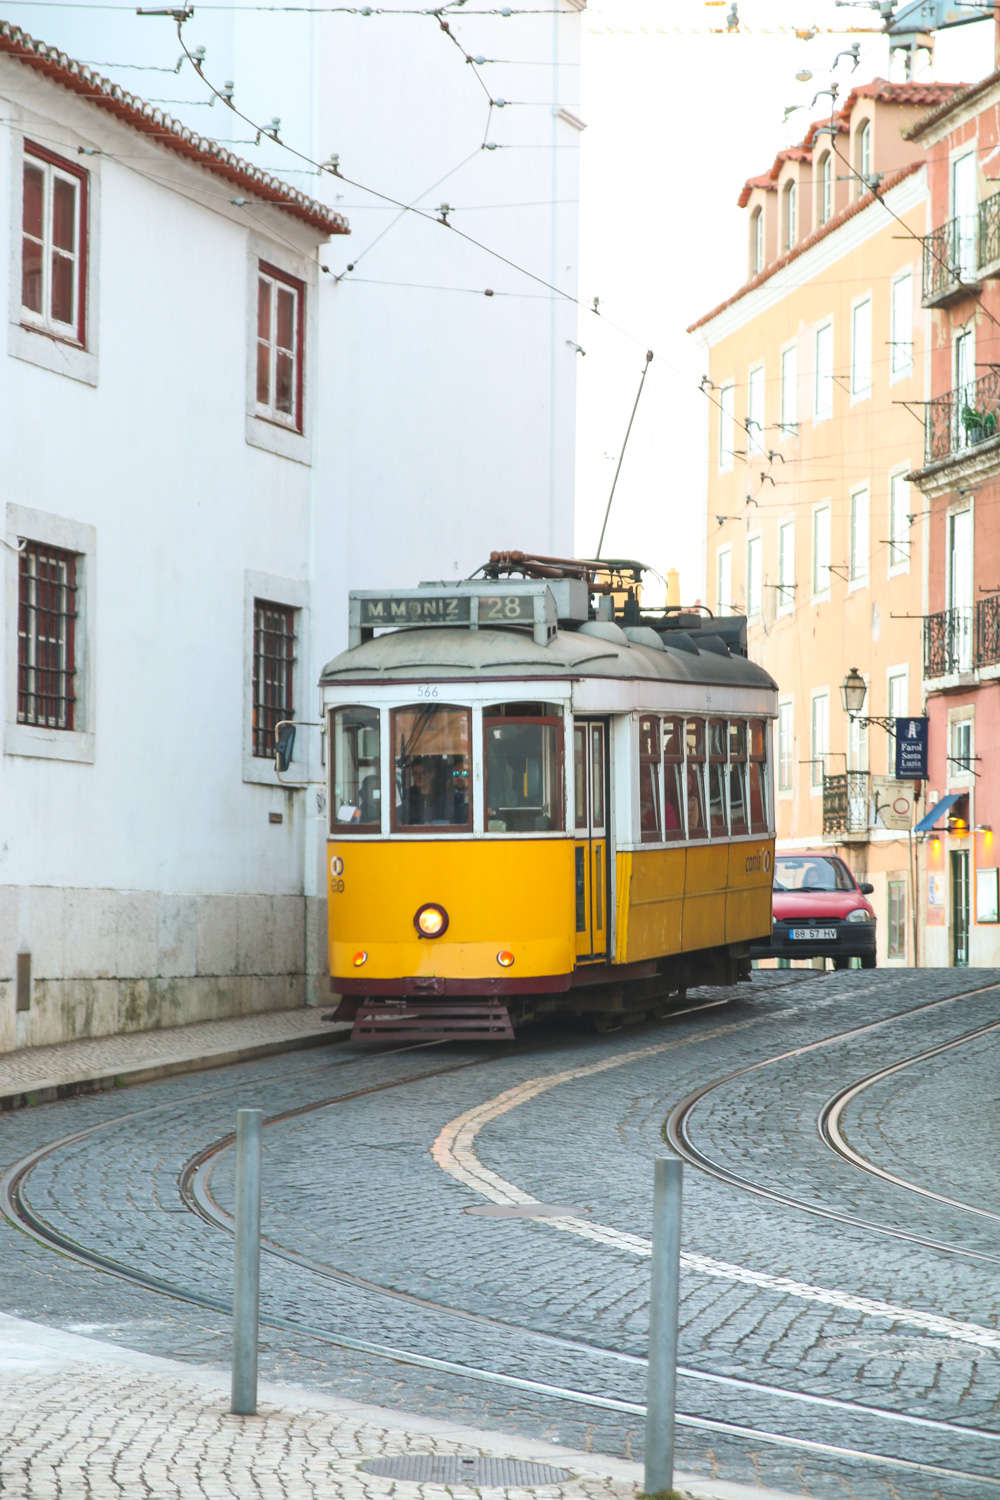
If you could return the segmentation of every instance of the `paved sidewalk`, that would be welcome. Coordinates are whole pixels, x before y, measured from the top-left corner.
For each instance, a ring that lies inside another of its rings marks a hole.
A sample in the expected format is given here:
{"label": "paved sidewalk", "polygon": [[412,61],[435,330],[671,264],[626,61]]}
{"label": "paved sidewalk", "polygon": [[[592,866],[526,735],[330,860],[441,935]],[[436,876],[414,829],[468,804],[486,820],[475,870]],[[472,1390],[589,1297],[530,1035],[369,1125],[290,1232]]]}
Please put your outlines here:
{"label": "paved sidewalk", "polygon": [[[632,1500],[641,1489],[642,1471],[638,1464],[384,1410],[281,1385],[261,1385],[257,1417],[231,1416],[228,1375],[137,1352],[0,1314],[0,1488],[6,1500],[132,1500],[351,1500],[451,1500],[483,1494],[491,1500]],[[403,1481],[378,1477],[360,1469],[365,1460],[405,1454],[493,1457],[555,1465],[571,1471],[567,1480],[535,1489]],[[794,1500],[777,1492],[678,1475],[675,1483],[694,1500]]]}
{"label": "paved sidewalk", "polygon": [[160,1077],[249,1060],[254,1058],[348,1039],[351,1030],[350,1023],[334,1024],[320,1020],[328,1008],[300,1007],[286,1010],[104,1037],[82,1039],[50,1046],[26,1048],[0,1054],[0,1110],[14,1109],[82,1092],[146,1082]]}

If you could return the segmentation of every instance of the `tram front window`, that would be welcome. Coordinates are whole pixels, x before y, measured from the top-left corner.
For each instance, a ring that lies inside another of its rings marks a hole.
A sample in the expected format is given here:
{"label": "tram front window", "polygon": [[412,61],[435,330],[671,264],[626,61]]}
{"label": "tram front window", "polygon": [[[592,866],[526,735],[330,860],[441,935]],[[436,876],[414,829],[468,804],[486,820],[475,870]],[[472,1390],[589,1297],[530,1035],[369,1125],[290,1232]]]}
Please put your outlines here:
{"label": "tram front window", "polygon": [[561,831],[563,826],[562,725],[560,710],[555,704],[511,703],[484,708],[486,828],[489,833]]}
{"label": "tram front window", "polygon": [[380,760],[379,712],[376,708],[346,707],[330,711],[330,737],[332,764],[331,826],[338,832],[379,832],[381,824]]}
{"label": "tram front window", "polygon": [[471,827],[470,780],[470,712],[467,708],[426,703],[392,710],[392,739],[394,758],[394,827],[397,831],[410,832],[432,827],[441,830],[465,830]]}

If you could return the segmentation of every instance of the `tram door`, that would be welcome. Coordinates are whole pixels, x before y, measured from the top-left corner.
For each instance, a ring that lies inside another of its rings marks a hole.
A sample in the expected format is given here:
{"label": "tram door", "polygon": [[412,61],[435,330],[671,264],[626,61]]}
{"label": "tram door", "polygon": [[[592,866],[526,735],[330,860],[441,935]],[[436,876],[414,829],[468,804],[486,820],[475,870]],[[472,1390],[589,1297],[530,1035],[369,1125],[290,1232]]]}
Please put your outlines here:
{"label": "tram door", "polygon": [[608,921],[608,860],[606,774],[607,728],[602,720],[574,720],[575,833],[575,875],[576,955],[581,960],[606,956]]}

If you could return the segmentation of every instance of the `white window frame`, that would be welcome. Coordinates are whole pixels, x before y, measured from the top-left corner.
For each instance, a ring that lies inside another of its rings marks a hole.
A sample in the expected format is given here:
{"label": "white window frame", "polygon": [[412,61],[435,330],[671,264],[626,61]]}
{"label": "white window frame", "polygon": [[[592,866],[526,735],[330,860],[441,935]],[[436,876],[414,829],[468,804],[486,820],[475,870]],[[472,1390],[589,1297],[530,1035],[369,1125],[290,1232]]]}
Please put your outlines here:
{"label": "white window frame", "polygon": [[[816,326],[814,337],[814,384],[813,417],[814,425],[833,418],[834,406],[834,324],[831,318]],[[827,369],[821,366],[821,345],[828,345]]]}
{"label": "white window frame", "polygon": [[[828,499],[818,503],[813,507],[811,521],[811,595],[813,603],[829,600],[831,590],[830,553],[832,534],[831,522],[832,510],[832,502]],[[825,562],[820,561],[817,543],[819,518],[825,514],[826,548],[827,557]],[[826,587],[817,587],[821,567],[826,569]]]}
{"label": "white window frame", "polygon": [[797,342],[793,342],[781,349],[780,358],[780,432],[783,439],[798,436],[798,349]]}
{"label": "white window frame", "polygon": [[[4,754],[87,763],[93,763],[95,754],[95,708],[94,631],[97,554],[97,532],[95,527],[9,502],[6,507],[5,585],[6,589],[6,676]],[[19,565],[18,540],[23,538],[76,554],[76,615],[74,641],[74,728],[70,731],[17,722]]]}
{"label": "white window frame", "polygon": [[[265,344],[268,351],[268,402],[261,402],[255,389],[255,407],[257,417],[276,423],[297,433],[303,432],[303,414],[301,409],[300,386],[303,374],[304,332],[304,287],[295,280],[277,275],[269,264],[261,262],[258,267],[258,298],[262,284],[268,287],[269,323]],[[282,347],[278,341],[279,306],[282,296],[292,298],[291,345],[285,350],[291,361],[292,408],[290,412],[281,411],[276,402],[276,391],[278,383],[277,366]],[[256,338],[257,354],[259,359],[261,340],[258,326]]]}
{"label": "white window frame", "polygon": [[[247,570],[244,576],[244,623],[243,712],[241,723],[243,781],[275,787],[279,785],[273,760],[254,756],[251,732],[254,696],[254,644],[255,600],[263,600],[296,610],[292,702],[303,719],[312,717],[301,709],[310,699],[311,685],[315,675],[311,669],[310,649],[311,635],[310,589],[307,581]],[[309,730],[299,729],[296,734],[291,763],[283,778],[294,785],[306,782],[315,772],[310,769],[310,751],[314,743]]]}
{"label": "white window frame", "polygon": [[915,277],[911,266],[893,277],[890,289],[890,385],[912,376],[914,368],[914,297]]}
{"label": "white window frame", "polygon": [[754,454],[763,454],[765,450],[766,416],[766,376],[764,363],[761,362],[750,368],[748,375],[746,424],[748,456]]}
{"label": "white window frame", "polygon": [[864,179],[856,182],[858,198],[869,190],[867,180],[871,175],[871,140],[872,128],[870,119],[864,119],[859,125],[856,136],[857,142],[857,161],[856,170],[859,178]]}
{"label": "white window frame", "polygon": [[[780,616],[794,613],[796,601],[795,578],[795,521],[790,519],[778,523],[778,572],[776,596],[776,614]],[[790,568],[786,573],[786,565],[790,561]]]}
{"label": "white window frame", "polygon": [[777,796],[782,799],[790,799],[794,796],[795,780],[795,738],[794,697],[779,698],[776,732],[777,748],[775,785]]}
{"label": "white window frame", "polygon": [[[247,234],[246,257],[246,397],[245,438],[248,445],[306,465],[312,464],[312,407],[313,375],[316,368],[316,295],[317,263],[289,247],[278,244],[253,231]],[[261,261],[303,285],[305,295],[303,335],[301,345],[303,377],[301,403],[301,429],[270,418],[259,411],[256,399],[258,280]]]}
{"label": "white window frame", "polygon": [[[886,719],[891,720],[909,717],[910,692],[909,688],[910,670],[908,662],[889,666],[886,670]],[[886,738],[887,742],[886,755],[886,774],[895,777],[895,733],[889,729]],[[894,699],[897,695],[896,685],[900,683],[904,684],[901,695],[902,707]]]}
{"label": "white window frame", "polygon": [[[975,773],[976,736],[975,725],[975,706],[970,703],[948,710],[947,741],[946,786],[967,789],[974,787],[976,778]],[[956,732],[959,726],[968,725],[968,769],[961,769],[954,759],[956,746]]]}
{"label": "white window frame", "polygon": [[[949,200],[952,219],[969,220],[969,224],[959,229],[958,257],[960,274],[963,280],[974,278],[976,269],[979,196],[979,143],[978,136],[971,141],[966,141],[952,151],[949,158]],[[971,159],[972,183],[974,198],[970,213],[960,213],[960,206],[956,200],[956,170],[961,163]]]}
{"label": "white window frame", "polygon": [[718,397],[719,442],[718,447],[718,473],[731,472],[734,466],[735,446],[735,384],[731,379],[719,386]]}
{"label": "white window frame", "polygon": [[833,210],[833,192],[832,151],[828,150],[822,156],[819,163],[818,186],[817,220],[820,225],[826,224],[832,216]]}
{"label": "white window frame", "polygon": [[851,353],[850,384],[852,404],[871,398],[872,388],[872,298],[870,292],[852,301],[851,324]]}
{"label": "white window frame", "polygon": [[746,588],[745,595],[747,616],[748,620],[758,619],[762,613],[762,586],[763,582],[762,561],[762,534],[758,532],[748,536],[746,540]]}
{"label": "white window frame", "polygon": [[786,252],[792,249],[797,241],[797,185],[794,178],[786,183],[783,193],[783,224],[784,248]]}
{"label": "white window frame", "polygon": [[[732,547],[730,543],[718,549],[716,555],[716,612],[719,617],[728,616],[733,613],[732,604]],[[728,586],[724,583],[723,572],[728,576]],[[725,592],[729,597],[724,597]]]}
{"label": "white window frame", "polygon": [[[868,727],[863,715],[848,717],[846,744],[846,767],[847,771],[867,772],[870,768],[869,754],[870,746]],[[861,674],[868,689],[869,684],[869,674]]]}
{"label": "white window frame", "polygon": [[867,482],[853,487],[850,493],[850,541],[848,573],[849,577],[849,592],[869,586],[871,542],[870,533],[871,501],[870,486]]}
{"label": "white window frame", "polygon": [[[830,700],[829,687],[811,690],[810,699],[810,796],[822,796],[826,761],[829,754],[830,718],[829,708]],[[817,707],[821,702],[824,706],[824,736],[825,743],[821,749],[817,743]]]}
{"label": "white window frame", "polygon": [[752,270],[751,274],[756,275],[764,268],[764,209],[760,204],[753,212],[751,223],[752,243]]}
{"label": "white window frame", "polygon": [[[47,156],[37,155],[26,142],[22,166],[22,222],[23,218],[23,175],[29,167],[42,176],[41,282],[41,310],[30,309],[24,302],[22,289],[21,318],[24,324],[81,347],[85,346],[86,328],[86,294],[84,288],[82,309],[80,281],[81,263],[85,276],[87,257],[86,175],[61,167]],[[75,247],[71,255],[55,246],[52,239],[52,212],[56,181],[71,186],[74,196],[74,225]],[[52,263],[57,254],[71,261],[72,317],[66,321],[55,318],[52,312]]]}
{"label": "white window frame", "polygon": [[[892,577],[908,573],[910,569],[911,529],[909,520],[911,500],[909,484],[906,477],[911,466],[907,465],[890,473],[889,478],[889,542],[887,576]],[[897,530],[897,522],[901,518],[904,523],[904,536],[901,540]],[[897,515],[897,500],[901,496],[901,509]]]}

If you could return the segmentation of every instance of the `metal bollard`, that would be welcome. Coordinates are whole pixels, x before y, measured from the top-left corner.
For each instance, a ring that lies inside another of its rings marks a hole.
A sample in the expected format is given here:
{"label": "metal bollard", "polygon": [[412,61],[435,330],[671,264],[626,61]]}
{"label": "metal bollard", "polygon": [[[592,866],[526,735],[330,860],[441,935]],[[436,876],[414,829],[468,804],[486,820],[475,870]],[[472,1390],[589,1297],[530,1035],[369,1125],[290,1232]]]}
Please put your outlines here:
{"label": "metal bollard", "polygon": [[256,1414],[258,1342],[262,1110],[241,1108],[237,1110],[233,1328],[231,1408],[233,1414],[252,1415]]}
{"label": "metal bollard", "polygon": [[654,1180],[653,1225],[645,1448],[644,1490],[647,1495],[658,1495],[673,1489],[674,1451],[682,1183],[682,1162],[676,1158],[656,1160]]}

